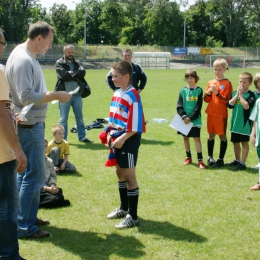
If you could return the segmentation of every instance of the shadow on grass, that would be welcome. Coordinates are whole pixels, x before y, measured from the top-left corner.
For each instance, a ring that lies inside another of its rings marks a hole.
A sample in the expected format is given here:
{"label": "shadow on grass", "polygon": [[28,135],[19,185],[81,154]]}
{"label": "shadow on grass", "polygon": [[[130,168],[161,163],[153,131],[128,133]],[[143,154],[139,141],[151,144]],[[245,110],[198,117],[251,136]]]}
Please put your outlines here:
{"label": "shadow on grass", "polygon": [[80,142],[82,143],[70,143],[69,142],[70,146],[74,146],[78,148],[78,149],[82,149],[86,150],[84,149],[95,150],[108,150],[106,151],[110,150],[105,145],[100,143],[101,142],[97,143],[86,143]]}
{"label": "shadow on grass", "polygon": [[[88,232],[87,231],[83,232],[75,230],[68,230],[70,229],[52,227],[48,226],[49,227],[44,228],[49,231],[53,237],[50,238],[42,239],[38,242],[45,243],[43,242],[52,243],[57,247],[59,247],[75,255],[77,255],[82,259],[110,259],[111,255],[117,255],[118,257],[131,258],[135,259],[144,256],[145,252],[143,251],[144,245],[133,236],[125,236],[113,233],[111,234]],[[39,240],[34,240],[35,242]]]}
{"label": "shadow on grass", "polygon": [[225,167],[226,170],[233,172],[245,172],[251,174],[258,174],[258,170],[251,168],[249,168],[249,167],[244,170],[238,171],[234,171],[233,168],[235,167],[229,167],[231,166],[227,167],[229,166]]}
{"label": "shadow on grass", "polygon": [[75,173],[71,173],[63,172],[58,173],[57,176],[69,176],[78,177],[82,177],[82,174],[80,172],[76,171]]}
{"label": "shadow on grass", "polygon": [[141,144],[156,145],[170,145],[174,143],[173,141],[166,141],[154,140],[150,140],[142,138],[141,140]]}
{"label": "shadow on grass", "polygon": [[140,217],[140,221],[141,225],[138,228],[139,232],[147,234],[151,234],[158,235],[164,238],[171,239],[178,241],[183,241],[199,243],[204,243],[208,240],[206,238],[202,236],[188,230],[184,228],[180,227],[174,225],[169,222],[161,222],[149,220],[141,219]]}

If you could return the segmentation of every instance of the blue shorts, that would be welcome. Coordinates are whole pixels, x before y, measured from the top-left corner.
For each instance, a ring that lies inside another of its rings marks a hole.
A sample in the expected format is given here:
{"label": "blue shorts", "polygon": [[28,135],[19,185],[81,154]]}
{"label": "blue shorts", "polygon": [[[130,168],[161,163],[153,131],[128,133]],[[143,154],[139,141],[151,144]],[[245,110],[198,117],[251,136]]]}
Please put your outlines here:
{"label": "blue shorts", "polygon": [[116,149],[116,157],[118,165],[121,168],[133,168],[136,166],[138,154],[138,150],[140,145],[141,138],[141,134],[134,134],[134,135],[127,139],[123,145],[120,149]]}

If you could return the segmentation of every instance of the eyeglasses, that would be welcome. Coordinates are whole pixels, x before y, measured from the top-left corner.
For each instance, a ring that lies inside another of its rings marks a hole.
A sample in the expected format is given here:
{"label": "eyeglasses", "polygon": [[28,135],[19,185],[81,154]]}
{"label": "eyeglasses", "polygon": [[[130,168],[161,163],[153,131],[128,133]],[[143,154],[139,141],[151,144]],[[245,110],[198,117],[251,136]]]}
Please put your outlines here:
{"label": "eyeglasses", "polygon": [[0,40],[0,44],[2,44],[5,48],[7,45],[7,43],[5,42],[1,42]]}

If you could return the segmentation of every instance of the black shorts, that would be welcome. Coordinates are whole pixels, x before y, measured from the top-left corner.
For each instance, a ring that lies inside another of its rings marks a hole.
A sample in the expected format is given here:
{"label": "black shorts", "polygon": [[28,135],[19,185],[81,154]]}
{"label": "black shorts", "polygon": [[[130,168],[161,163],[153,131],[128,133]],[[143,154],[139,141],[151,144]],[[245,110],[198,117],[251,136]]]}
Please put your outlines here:
{"label": "black shorts", "polygon": [[250,136],[246,135],[239,134],[237,133],[231,132],[231,142],[236,143],[245,142],[249,142],[250,138]]}
{"label": "black shorts", "polygon": [[[186,137],[194,137],[192,138],[196,137],[200,137],[200,133],[201,129],[200,127],[192,127],[190,131]],[[185,135],[184,136],[183,134],[178,131],[178,134],[182,134],[184,137]]]}
{"label": "black shorts", "polygon": [[136,166],[138,154],[138,150],[140,145],[141,138],[141,134],[134,134],[134,135],[127,139],[123,145],[120,149],[116,149],[116,157],[118,165],[121,168],[133,168]]}

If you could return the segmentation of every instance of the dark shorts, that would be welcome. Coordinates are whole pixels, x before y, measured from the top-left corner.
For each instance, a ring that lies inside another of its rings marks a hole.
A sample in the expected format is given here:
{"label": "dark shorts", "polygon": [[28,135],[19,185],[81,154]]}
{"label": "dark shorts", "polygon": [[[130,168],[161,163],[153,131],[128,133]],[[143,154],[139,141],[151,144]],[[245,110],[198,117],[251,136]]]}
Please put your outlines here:
{"label": "dark shorts", "polygon": [[250,138],[250,136],[246,135],[244,135],[236,133],[231,132],[231,142],[236,143],[245,142],[249,142]]}
{"label": "dark shorts", "polygon": [[186,137],[194,137],[192,138],[196,137],[200,137],[200,134],[201,128],[197,127],[192,127],[190,131],[187,136],[184,135],[178,131],[178,132],[176,133],[181,134]]}
{"label": "dark shorts", "polygon": [[133,168],[136,166],[138,154],[138,150],[140,145],[141,138],[141,134],[134,134],[134,135],[127,139],[123,145],[120,149],[116,149],[116,157],[118,165],[121,168]]}

